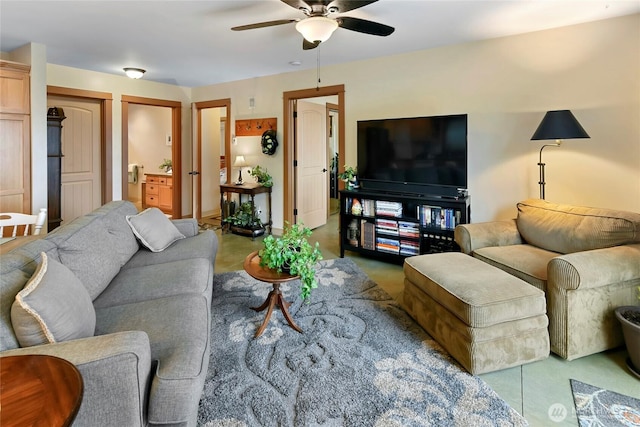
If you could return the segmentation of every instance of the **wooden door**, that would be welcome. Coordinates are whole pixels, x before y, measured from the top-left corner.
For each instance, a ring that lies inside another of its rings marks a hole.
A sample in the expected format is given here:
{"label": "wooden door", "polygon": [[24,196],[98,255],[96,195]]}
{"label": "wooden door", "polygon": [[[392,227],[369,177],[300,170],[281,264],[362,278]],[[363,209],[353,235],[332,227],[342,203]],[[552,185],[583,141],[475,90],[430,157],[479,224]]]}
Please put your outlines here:
{"label": "wooden door", "polygon": [[328,197],[327,176],[326,123],[326,109],[324,104],[319,104],[298,100],[296,108],[296,155],[297,165],[295,173],[296,181],[296,203],[297,215],[296,222],[301,223],[312,229],[326,224],[328,211],[327,204]]}
{"label": "wooden door", "polygon": [[65,97],[48,96],[48,107],[59,107],[63,109],[66,117],[62,130],[62,157],[61,193],[62,217],[63,223],[67,223],[76,218],[92,211],[101,205],[102,196],[100,144],[101,126],[101,108],[99,100],[70,99]]}
{"label": "wooden door", "polygon": [[31,160],[30,113],[29,66],[6,61],[0,61],[0,212],[31,213]]}
{"label": "wooden door", "polygon": [[230,182],[231,163],[229,162],[231,126],[227,121],[231,113],[231,99],[224,99],[199,102],[193,104],[192,109],[195,119],[196,139],[194,143],[193,176],[194,208],[194,217],[198,219],[204,217],[221,215],[220,202],[220,184]]}

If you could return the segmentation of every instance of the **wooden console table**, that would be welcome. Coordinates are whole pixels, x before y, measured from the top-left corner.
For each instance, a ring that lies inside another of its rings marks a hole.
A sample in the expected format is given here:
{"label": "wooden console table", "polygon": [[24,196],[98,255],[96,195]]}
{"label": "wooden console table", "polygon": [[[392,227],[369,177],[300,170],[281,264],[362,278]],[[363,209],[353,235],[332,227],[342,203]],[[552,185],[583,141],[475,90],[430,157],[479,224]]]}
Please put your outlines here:
{"label": "wooden console table", "polygon": [[239,204],[242,204],[242,195],[249,195],[252,208],[252,212],[255,212],[255,195],[263,193],[267,193],[268,203],[267,209],[268,221],[265,225],[268,229],[268,234],[271,234],[272,230],[271,196],[272,187],[266,187],[261,184],[255,183],[245,183],[241,185],[231,184],[220,184],[220,204],[223,222],[225,218],[224,198],[225,194],[232,193],[239,194]]}
{"label": "wooden console table", "polygon": [[67,426],[71,425],[80,407],[83,393],[83,380],[77,368],[69,361],[56,357],[45,355],[21,355],[0,357],[0,399],[2,407],[0,413],[0,425],[5,427],[14,426]]}

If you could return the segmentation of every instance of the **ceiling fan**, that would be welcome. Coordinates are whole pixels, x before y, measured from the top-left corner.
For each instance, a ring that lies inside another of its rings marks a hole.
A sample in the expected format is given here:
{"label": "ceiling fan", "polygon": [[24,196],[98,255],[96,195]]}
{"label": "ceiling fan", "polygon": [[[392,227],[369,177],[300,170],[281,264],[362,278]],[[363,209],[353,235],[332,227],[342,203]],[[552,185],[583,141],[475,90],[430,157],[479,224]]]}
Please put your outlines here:
{"label": "ceiling fan", "polygon": [[394,32],[394,28],[380,23],[353,17],[340,17],[330,18],[329,14],[341,13],[360,8],[369,4],[374,3],[379,0],[280,0],[284,3],[303,12],[306,16],[305,18],[276,20],[233,27],[232,30],[239,31],[268,27],[292,23],[296,22],[296,30],[303,35],[303,50],[313,49],[330,38],[332,33],[339,27],[353,31],[380,36],[387,36]]}

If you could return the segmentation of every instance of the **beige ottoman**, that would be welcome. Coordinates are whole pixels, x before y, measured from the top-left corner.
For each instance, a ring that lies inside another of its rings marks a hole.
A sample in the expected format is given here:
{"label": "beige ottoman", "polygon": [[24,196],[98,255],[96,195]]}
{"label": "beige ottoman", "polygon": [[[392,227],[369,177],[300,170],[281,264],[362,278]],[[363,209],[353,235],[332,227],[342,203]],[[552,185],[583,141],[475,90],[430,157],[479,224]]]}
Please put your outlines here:
{"label": "beige ottoman", "polygon": [[545,296],[542,291],[503,271],[463,253],[451,252],[417,256],[406,258],[404,264],[405,283],[404,294],[404,305],[411,316],[466,369],[474,375],[516,366],[548,357],[550,351]]}

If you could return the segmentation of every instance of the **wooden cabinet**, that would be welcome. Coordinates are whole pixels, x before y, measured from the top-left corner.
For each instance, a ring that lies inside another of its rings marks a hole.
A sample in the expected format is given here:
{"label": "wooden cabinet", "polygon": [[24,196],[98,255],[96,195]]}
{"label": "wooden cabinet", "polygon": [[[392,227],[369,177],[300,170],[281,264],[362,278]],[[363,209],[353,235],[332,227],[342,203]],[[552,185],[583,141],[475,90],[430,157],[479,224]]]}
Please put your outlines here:
{"label": "wooden cabinet", "polygon": [[48,230],[51,231],[58,227],[62,221],[61,202],[61,170],[63,153],[61,136],[62,130],[62,122],[65,118],[63,108],[53,107],[48,110],[47,119],[47,161],[48,207]]}
{"label": "wooden cabinet", "polygon": [[14,212],[31,213],[31,166],[30,105],[30,69],[28,65],[7,61],[0,61],[0,139],[2,154],[0,158],[0,212]]}
{"label": "wooden cabinet", "polygon": [[172,207],[173,189],[173,177],[165,174],[145,174],[146,180],[144,187],[144,208],[151,207],[157,207],[165,213],[172,216],[173,211]]}

